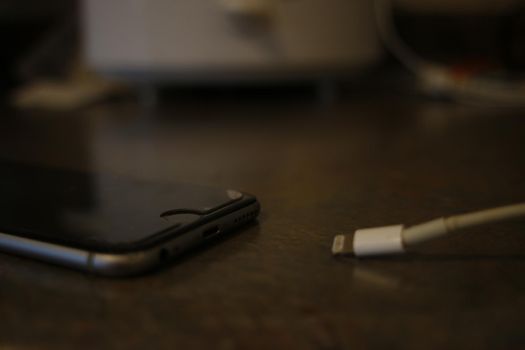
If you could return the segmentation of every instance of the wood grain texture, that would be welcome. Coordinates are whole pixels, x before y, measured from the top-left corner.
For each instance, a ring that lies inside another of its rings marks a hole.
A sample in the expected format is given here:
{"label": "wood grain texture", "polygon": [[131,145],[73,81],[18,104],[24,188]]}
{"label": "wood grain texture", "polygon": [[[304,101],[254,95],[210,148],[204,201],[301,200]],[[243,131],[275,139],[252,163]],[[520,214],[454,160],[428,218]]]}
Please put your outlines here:
{"label": "wood grain texture", "polygon": [[348,95],[332,106],[319,107],[312,99],[292,94],[286,97],[197,95],[180,98],[154,112],[145,112],[130,102],[95,107],[73,114],[56,115],[40,113],[5,112],[0,119],[0,158],[29,163],[126,174],[139,178],[163,181],[187,181],[239,189],[258,195],[263,209],[258,225],[251,226],[213,245],[203,247],[153,274],[131,279],[105,279],[0,253],[0,349],[202,348],[233,349],[318,349],[525,348],[525,228],[523,220],[469,230],[464,234],[426,245],[406,257],[367,260],[335,259],[329,254],[333,235],[363,227],[400,223],[411,224],[434,217],[520,201],[525,198],[525,120],[523,112],[454,105],[389,94]]}

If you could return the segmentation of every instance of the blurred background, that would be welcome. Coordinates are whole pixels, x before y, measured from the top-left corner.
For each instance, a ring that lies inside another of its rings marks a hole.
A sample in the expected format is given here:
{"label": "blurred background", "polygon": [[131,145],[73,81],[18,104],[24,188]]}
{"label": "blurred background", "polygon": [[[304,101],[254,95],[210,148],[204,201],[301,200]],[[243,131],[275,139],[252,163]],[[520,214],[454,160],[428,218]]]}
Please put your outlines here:
{"label": "blurred background", "polygon": [[1,80],[0,93],[4,102],[18,108],[75,109],[117,96],[136,99],[145,107],[157,104],[162,93],[170,88],[212,87],[216,90],[269,86],[310,85],[316,97],[329,102],[340,92],[340,84],[364,84],[379,87],[390,82],[404,80],[402,87],[432,96],[508,105],[522,104],[524,88],[520,78],[525,66],[525,6],[521,0],[465,0],[455,1],[377,0],[205,0],[165,0],[55,1],[48,3],[5,0],[0,6],[0,33],[4,47],[1,54]]}

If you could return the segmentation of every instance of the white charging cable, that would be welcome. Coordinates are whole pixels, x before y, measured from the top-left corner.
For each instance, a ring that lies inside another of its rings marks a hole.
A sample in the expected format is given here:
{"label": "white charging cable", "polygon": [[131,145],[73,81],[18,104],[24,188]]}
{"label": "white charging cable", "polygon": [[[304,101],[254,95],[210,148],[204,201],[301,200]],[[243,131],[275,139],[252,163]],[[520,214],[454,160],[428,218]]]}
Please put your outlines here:
{"label": "white charging cable", "polygon": [[525,106],[525,79],[510,79],[499,77],[495,73],[473,76],[462,76],[452,67],[429,61],[416,54],[403,40],[397,30],[393,17],[393,0],[374,0],[375,15],[379,36],[386,47],[405,67],[414,73],[419,80],[423,90],[434,95],[439,94],[454,97],[460,100],[476,104],[505,107],[520,107]]}
{"label": "white charging cable", "polygon": [[427,241],[438,238],[459,230],[470,227],[507,220],[519,217],[525,217],[525,203],[517,204],[494,208],[470,213],[447,217],[443,217],[420,224],[406,228],[402,225],[398,225],[363,229],[359,229],[353,234],[349,234],[337,235],[334,239],[332,247],[332,254],[337,255],[353,254],[358,257],[403,253],[408,248]]}

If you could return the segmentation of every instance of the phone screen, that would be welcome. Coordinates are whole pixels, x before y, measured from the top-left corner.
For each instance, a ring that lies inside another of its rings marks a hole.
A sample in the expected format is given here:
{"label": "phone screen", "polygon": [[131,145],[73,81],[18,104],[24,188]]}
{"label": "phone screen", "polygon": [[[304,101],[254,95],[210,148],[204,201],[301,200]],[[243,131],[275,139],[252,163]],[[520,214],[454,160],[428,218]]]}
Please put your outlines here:
{"label": "phone screen", "polygon": [[11,163],[0,163],[0,232],[87,249],[107,251],[125,250],[156,234],[183,226],[200,219],[201,215],[191,214],[168,216],[161,215],[172,210],[187,209],[199,211],[210,211],[240,199],[243,195],[232,195],[229,191],[193,185],[177,183],[157,183],[143,182],[115,175],[105,174],[93,174],[37,167]]}

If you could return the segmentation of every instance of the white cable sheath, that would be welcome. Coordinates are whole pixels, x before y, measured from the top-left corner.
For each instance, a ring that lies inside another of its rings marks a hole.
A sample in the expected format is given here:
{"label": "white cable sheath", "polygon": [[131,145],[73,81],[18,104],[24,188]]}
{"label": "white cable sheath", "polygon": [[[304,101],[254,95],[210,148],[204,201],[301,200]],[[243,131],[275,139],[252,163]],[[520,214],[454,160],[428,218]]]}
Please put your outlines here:
{"label": "white cable sheath", "polygon": [[405,229],[402,233],[402,239],[404,244],[409,245],[416,244],[436,238],[461,229],[500,221],[525,216],[525,203],[520,203],[486,210],[442,218],[437,219]]}

